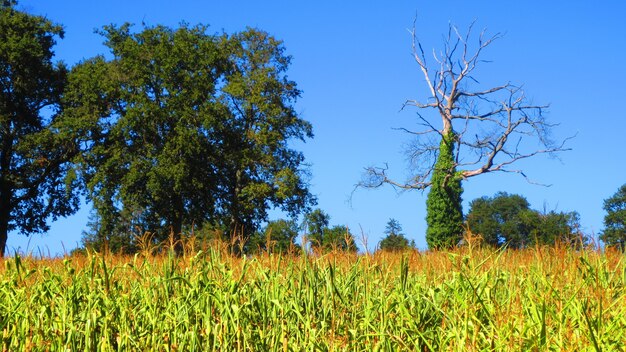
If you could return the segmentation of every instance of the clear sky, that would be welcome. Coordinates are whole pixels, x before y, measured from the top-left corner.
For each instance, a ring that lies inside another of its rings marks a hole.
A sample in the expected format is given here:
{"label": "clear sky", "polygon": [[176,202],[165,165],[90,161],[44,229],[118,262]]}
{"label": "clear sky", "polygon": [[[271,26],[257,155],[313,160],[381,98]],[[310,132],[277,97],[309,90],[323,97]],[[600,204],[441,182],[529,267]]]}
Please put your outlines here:
{"label": "clear sky", "polygon": [[[506,35],[485,51],[483,58],[493,62],[482,65],[477,77],[484,86],[507,83],[521,84],[536,104],[550,103],[549,120],[560,125],[553,132],[557,139],[579,133],[569,145],[574,150],[561,154],[561,161],[543,157],[526,161],[521,165],[532,179],[553,186],[545,187],[528,184],[521,176],[496,174],[471,179],[464,183],[464,212],[472,199],[502,191],[524,195],[536,210],[579,211],[585,233],[598,235],[602,228],[602,202],[626,182],[624,85],[626,81],[626,2],[620,0],[592,1],[321,1],[166,1],[162,0],[104,1],[65,0],[57,1],[20,0],[18,7],[30,13],[43,15],[64,26],[66,34],[56,47],[57,58],[71,65],[106,51],[94,30],[107,24],[128,22],[139,24],[177,26],[180,22],[209,24],[215,32],[236,32],[248,26],[260,28],[282,40],[293,59],[289,75],[304,92],[296,108],[314,126],[315,138],[295,146],[304,152],[312,171],[311,191],[318,196],[319,207],[331,215],[331,224],[346,224],[359,238],[366,235],[371,250],[382,237],[386,222],[393,217],[401,223],[408,238],[414,239],[420,248],[425,248],[425,194],[417,191],[397,193],[389,187],[357,191],[349,202],[350,195],[365,166],[389,164],[391,174],[402,181],[408,175],[403,149],[411,137],[393,127],[415,128],[417,123],[414,109],[399,110],[406,99],[425,99],[428,93],[418,67],[411,57],[411,37],[408,31],[417,15],[416,30],[426,49],[440,48],[450,22],[463,29],[475,19],[477,29],[487,28],[488,33],[502,32]],[[9,236],[8,246],[10,253],[17,249],[52,255],[77,247],[90,207],[87,203],[75,216],[55,222],[48,234],[25,237],[12,232]]]}

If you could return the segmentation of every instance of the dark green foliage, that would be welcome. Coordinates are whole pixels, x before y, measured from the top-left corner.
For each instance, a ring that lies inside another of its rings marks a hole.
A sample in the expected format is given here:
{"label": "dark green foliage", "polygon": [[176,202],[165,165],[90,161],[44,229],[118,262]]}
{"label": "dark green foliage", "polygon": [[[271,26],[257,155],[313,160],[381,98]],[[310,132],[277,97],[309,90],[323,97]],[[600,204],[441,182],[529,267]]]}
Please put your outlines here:
{"label": "dark green foliage", "polygon": [[316,209],[306,215],[304,224],[308,238],[314,247],[319,247],[323,241],[323,237],[324,231],[329,227],[330,216],[324,212],[320,209]]}
{"label": "dark green foliage", "polygon": [[287,80],[285,73],[290,62],[281,43],[264,32],[250,29],[232,36],[208,34],[205,26],[169,28],[163,26],[149,27],[138,33],[131,33],[129,25],[105,27],[102,33],[113,56],[112,61],[97,57],[83,62],[72,70],[66,101],[66,115],[77,121],[75,132],[85,148],[81,171],[100,221],[96,237],[127,236],[148,231],[161,241],[171,235],[177,244],[182,235],[210,223],[211,230],[220,229],[225,237],[238,236],[245,239],[255,233],[259,224],[266,219],[268,208],[277,207],[294,216],[314,201],[307,188],[302,154],[289,148],[288,141],[312,137],[311,126],[295,114],[292,105],[300,94],[294,82]]}
{"label": "dark green foliage", "polygon": [[510,247],[517,248],[524,247],[527,243],[530,232],[528,224],[534,221],[535,213],[530,210],[528,201],[524,197],[517,195],[511,195],[501,192],[496,194],[493,198],[487,197],[481,197],[470,202],[470,210],[467,216],[468,227],[473,233],[481,235],[485,243],[494,246],[499,246],[507,243]]}
{"label": "dark green foliage", "polygon": [[288,142],[295,139],[303,141],[313,136],[310,123],[299,118],[292,105],[300,95],[295,82],[288,80],[286,74],[291,58],[285,55],[285,49],[281,42],[264,32],[252,28],[243,32],[221,38],[220,52],[227,55],[226,70],[223,79],[224,86],[218,94],[217,101],[224,116],[216,126],[220,135],[218,166],[220,178],[219,183],[224,196],[219,212],[231,233],[237,232],[245,236],[255,232],[259,222],[266,220],[269,206],[278,207],[293,217],[315,202],[308,190],[307,173],[301,168],[305,158],[302,153],[289,148]]}
{"label": "dark green foliage", "polygon": [[18,4],[16,0],[2,0],[2,2],[0,2],[0,10],[2,10],[4,8],[10,8]]}
{"label": "dark green foliage", "polygon": [[467,224],[471,232],[482,236],[484,243],[494,246],[500,246],[505,245],[510,248],[518,249],[538,244],[554,244],[558,242],[574,246],[584,244],[586,240],[579,231],[579,216],[577,212],[564,213],[552,211],[545,213],[530,209],[528,201],[520,195],[510,195],[504,192],[499,192],[493,197],[484,197],[473,200],[470,204],[470,210],[467,216]]}
{"label": "dark green foliage", "polygon": [[606,212],[604,223],[605,228],[599,238],[608,246],[615,246],[623,251],[626,250],[626,184],[623,184],[614,195],[604,201],[603,208]]}
{"label": "dark green foliage", "polygon": [[48,220],[72,214],[80,204],[76,194],[75,174],[70,161],[78,151],[66,132],[60,129],[59,101],[66,82],[66,69],[64,65],[53,63],[53,48],[57,38],[63,38],[62,27],[43,18],[18,11],[13,8],[15,1],[4,1],[0,9],[0,257],[4,255],[8,232],[17,231],[25,235],[43,232],[48,229]]}
{"label": "dark green foliage", "polygon": [[354,235],[350,232],[348,227],[344,225],[334,225],[334,226],[325,230],[323,235],[322,248],[325,250],[335,250],[352,252],[356,252],[358,249],[356,245]]}
{"label": "dark green foliage", "polygon": [[338,225],[329,228],[330,216],[320,209],[316,209],[305,216],[305,227],[307,231],[307,238],[314,250],[323,251],[337,250],[346,251],[357,251],[357,248],[354,237],[346,226]]}
{"label": "dark green foliage", "polygon": [[387,224],[385,231],[386,237],[382,239],[379,245],[380,249],[384,251],[400,251],[415,247],[414,244],[409,242],[408,240],[402,232],[402,228],[399,222],[394,219],[390,219]]}
{"label": "dark green foliage", "polygon": [[426,240],[429,247],[433,249],[449,248],[457,244],[461,238],[463,229],[462,199],[461,197],[462,193],[461,178],[456,171],[454,156],[454,147],[456,136],[454,131],[442,136],[440,145],[438,158],[433,170],[431,181],[431,187],[427,199],[427,225]]}
{"label": "dark green foliage", "polygon": [[246,253],[253,253],[264,252],[271,253],[278,253],[299,252],[301,249],[299,245],[295,243],[295,240],[298,235],[298,227],[295,221],[291,220],[281,220],[270,221],[265,228],[264,231],[260,231],[256,233],[250,238],[246,244]]}

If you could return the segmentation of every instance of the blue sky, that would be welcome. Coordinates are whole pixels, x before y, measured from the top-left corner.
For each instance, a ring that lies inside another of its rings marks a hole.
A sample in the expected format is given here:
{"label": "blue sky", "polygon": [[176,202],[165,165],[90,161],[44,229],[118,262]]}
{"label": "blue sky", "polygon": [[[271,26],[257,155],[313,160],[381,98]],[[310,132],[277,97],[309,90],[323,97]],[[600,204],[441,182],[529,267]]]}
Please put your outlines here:
{"label": "blue sky", "polygon": [[[486,28],[488,33],[503,32],[504,36],[485,51],[483,58],[492,61],[480,67],[477,77],[483,87],[510,82],[523,85],[529,97],[537,104],[550,103],[549,120],[560,125],[553,130],[555,139],[578,134],[568,145],[574,150],[562,154],[559,161],[542,156],[520,164],[531,178],[552,187],[535,186],[516,175],[495,174],[471,179],[464,183],[464,211],[472,199],[502,191],[524,195],[535,209],[579,211],[585,233],[598,235],[602,228],[602,202],[626,182],[625,148],[626,114],[622,105],[626,100],[622,91],[626,77],[624,62],[626,55],[626,2],[617,0],[600,2],[538,1],[511,2],[493,1],[309,1],[91,1],[45,1],[21,0],[18,7],[34,14],[43,15],[65,27],[66,34],[56,47],[57,58],[70,65],[106,51],[94,29],[113,23],[160,24],[175,26],[181,22],[209,24],[215,32],[236,32],[251,26],[265,30],[283,41],[293,60],[289,75],[304,92],[296,108],[314,127],[315,139],[294,146],[304,152],[312,171],[311,191],[318,196],[319,207],[331,215],[331,224],[346,224],[358,238],[366,236],[371,250],[381,238],[388,218],[395,218],[402,224],[407,237],[414,239],[420,248],[425,248],[425,194],[419,191],[398,193],[389,187],[372,190],[359,190],[348,200],[365,166],[389,164],[391,174],[402,181],[408,174],[403,148],[412,139],[393,127],[414,128],[417,124],[415,110],[399,110],[406,99],[424,99],[428,93],[418,67],[412,58],[410,29],[417,15],[416,30],[425,48],[440,48],[449,22],[463,29],[475,19],[477,29]],[[90,207],[87,203],[75,216],[55,222],[48,234],[26,237],[13,233],[9,235],[8,248],[54,255],[78,246]]]}

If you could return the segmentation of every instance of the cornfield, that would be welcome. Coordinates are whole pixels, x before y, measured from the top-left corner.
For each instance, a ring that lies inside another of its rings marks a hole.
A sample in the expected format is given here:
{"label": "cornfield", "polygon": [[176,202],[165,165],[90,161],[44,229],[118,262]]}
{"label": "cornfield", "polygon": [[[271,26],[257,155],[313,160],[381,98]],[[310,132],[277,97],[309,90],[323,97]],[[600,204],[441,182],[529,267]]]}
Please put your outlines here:
{"label": "cornfield", "polygon": [[263,255],[251,258],[238,258],[210,249],[178,256],[171,254],[128,257],[93,253],[64,259],[8,258],[0,270],[0,345],[3,351],[396,351],[500,351],[515,350],[619,351],[626,347],[626,268],[622,253],[546,247],[518,251],[475,248],[470,246],[449,252],[408,252],[402,253],[301,255],[297,256]]}

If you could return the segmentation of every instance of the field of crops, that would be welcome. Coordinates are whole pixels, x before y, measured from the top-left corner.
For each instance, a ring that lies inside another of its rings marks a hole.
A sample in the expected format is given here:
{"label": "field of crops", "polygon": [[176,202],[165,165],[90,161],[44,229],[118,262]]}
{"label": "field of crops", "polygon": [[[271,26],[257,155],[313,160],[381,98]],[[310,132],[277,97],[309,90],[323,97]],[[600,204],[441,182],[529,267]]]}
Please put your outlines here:
{"label": "field of crops", "polygon": [[401,254],[358,255],[354,254],[302,255],[298,257],[263,256],[252,258],[234,258],[220,252],[208,250],[182,256],[132,257],[91,255],[52,260],[25,258],[7,258],[0,270],[0,344],[2,351],[110,351],[148,350],[163,351],[215,350],[224,351],[397,351],[560,350],[575,351],[594,350],[617,351],[626,347],[626,267],[622,254],[552,248],[538,248],[521,251],[497,251],[470,247],[451,252],[412,252]]}

